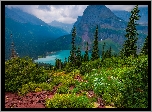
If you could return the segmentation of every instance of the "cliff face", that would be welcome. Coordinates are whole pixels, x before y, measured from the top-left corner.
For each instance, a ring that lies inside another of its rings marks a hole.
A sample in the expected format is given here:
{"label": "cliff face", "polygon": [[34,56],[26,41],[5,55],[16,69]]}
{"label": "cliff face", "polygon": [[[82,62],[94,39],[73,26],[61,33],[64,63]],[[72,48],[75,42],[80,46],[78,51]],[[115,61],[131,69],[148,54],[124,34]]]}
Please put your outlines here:
{"label": "cliff face", "polygon": [[[83,13],[83,16],[78,18],[75,24],[73,25],[76,27],[77,31],[77,35],[81,37],[83,41],[87,41],[91,44],[94,38],[94,34],[96,26],[97,24],[99,27],[99,40],[109,38],[109,36],[116,36],[117,34],[118,33],[108,34],[109,29],[110,30],[116,30],[116,31],[120,30],[124,30],[126,26],[127,25],[125,21],[119,18],[109,9],[104,5],[91,5],[87,7]],[[102,33],[100,32],[104,30],[106,31]]]}
{"label": "cliff face", "polygon": [[[106,42],[107,48],[108,50],[110,46],[111,46],[114,51],[118,53],[126,38],[125,37],[126,32],[125,30],[127,26],[127,22],[126,22],[118,17],[108,8],[104,5],[89,5],[84,11],[82,16],[78,16],[77,21],[72,25],[76,27],[76,41],[75,41],[77,46],[81,47],[82,50],[86,50],[86,42],[90,43],[89,44],[89,51],[92,51],[93,42],[94,38],[95,28],[96,30],[96,25],[98,25],[98,35],[99,47],[100,55],[101,53],[103,42]],[[56,40],[49,42],[45,48],[48,51],[65,50],[69,49],[70,51],[71,44],[71,40],[72,36],[70,33],[69,35],[65,35],[56,39]],[[147,35],[148,31],[148,27],[146,26],[137,26],[137,29],[139,33],[138,41],[137,42],[138,47],[141,48]]]}

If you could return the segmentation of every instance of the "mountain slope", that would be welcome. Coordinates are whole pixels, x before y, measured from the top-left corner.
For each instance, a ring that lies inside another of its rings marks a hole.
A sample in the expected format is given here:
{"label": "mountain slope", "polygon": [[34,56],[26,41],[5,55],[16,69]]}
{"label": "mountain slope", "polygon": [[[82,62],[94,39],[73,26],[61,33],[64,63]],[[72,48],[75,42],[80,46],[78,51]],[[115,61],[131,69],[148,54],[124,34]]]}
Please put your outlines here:
{"label": "mountain slope", "polygon": [[[139,13],[140,17],[141,16],[139,21],[138,22],[138,23],[146,25],[148,24],[148,7],[139,7],[140,12]],[[129,21],[129,16],[130,18],[131,13],[127,11],[116,10],[111,12],[115,13],[114,14],[125,21],[129,22],[127,21]]]}
{"label": "mountain slope", "polygon": [[68,24],[60,22],[54,20],[54,22],[53,20],[50,24],[49,22],[49,25],[56,27],[62,28],[63,29],[69,33],[70,33],[73,27],[73,24]]}
{"label": "mountain slope", "polygon": [[[78,16],[77,20],[74,24],[74,25],[76,28],[77,39],[78,38],[80,38],[81,42],[80,41],[77,45],[81,46],[81,50],[85,50],[85,43],[88,42],[89,42],[89,47],[91,52],[92,48],[96,26],[97,25],[99,26],[98,31],[98,41],[103,40],[110,39],[110,41],[107,41],[109,46],[111,42],[116,44],[111,46],[115,46],[115,47],[111,49],[115,49],[115,51],[113,51],[118,53],[121,47],[126,39],[124,35],[126,34],[125,30],[127,26],[127,22],[123,20],[118,17],[109,9],[106,6],[102,5],[90,5],[84,11],[82,16]],[[62,47],[64,47],[64,49],[69,49],[69,46],[72,44],[70,42],[65,44],[66,41],[69,41],[69,36],[64,36],[66,38],[63,41],[63,35],[62,37],[60,37],[52,43],[52,42],[50,43],[48,42],[49,45],[53,47],[59,44],[58,48],[59,50],[63,50]],[[141,25],[136,27],[139,33],[138,46],[140,48],[142,47],[144,40],[148,33],[148,27],[146,26],[141,26]],[[46,50],[50,51],[53,50],[58,50],[54,48],[54,49],[51,48]],[[99,49],[101,52],[101,47]],[[68,44],[70,45],[67,45]],[[117,44],[119,45],[116,45]]]}
{"label": "mountain slope", "polygon": [[[34,16],[24,12],[18,9],[12,8],[14,9],[8,9],[6,6],[5,15],[5,59],[9,59],[10,54],[10,50],[11,44],[10,34],[13,34],[13,36],[15,47],[17,51],[21,57],[26,56],[37,58],[38,55],[40,55],[44,54],[44,49],[41,48],[41,45],[45,43],[46,41],[53,40],[63,35],[69,34],[67,32],[62,29],[51,26],[50,26],[44,22]],[[39,50],[40,49],[42,50]]]}

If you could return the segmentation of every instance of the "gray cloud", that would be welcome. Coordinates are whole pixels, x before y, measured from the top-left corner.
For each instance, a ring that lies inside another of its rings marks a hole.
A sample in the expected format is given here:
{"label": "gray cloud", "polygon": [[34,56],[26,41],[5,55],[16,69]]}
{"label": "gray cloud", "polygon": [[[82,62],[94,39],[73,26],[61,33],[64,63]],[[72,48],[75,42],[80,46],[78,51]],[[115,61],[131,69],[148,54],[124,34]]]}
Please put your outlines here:
{"label": "gray cloud", "polygon": [[39,4],[38,9],[49,11],[51,11],[51,9],[49,5],[40,5]]}
{"label": "gray cloud", "polygon": [[[81,16],[88,5],[7,5],[9,6],[5,6],[9,8],[14,7],[14,8],[17,7],[24,11],[25,12],[29,13],[36,16],[37,17],[47,23],[49,23],[53,21],[54,20],[55,20],[66,23],[74,23],[77,19],[78,16]],[[124,10],[129,11],[134,8],[134,5],[107,5],[105,6],[112,10]],[[138,6],[141,7],[147,7],[144,5],[140,5],[142,6]]]}
{"label": "gray cloud", "polygon": [[[106,5],[106,7],[107,7],[111,10],[121,10],[130,11],[136,6],[134,5]],[[139,7],[147,7],[147,5],[139,5]]]}

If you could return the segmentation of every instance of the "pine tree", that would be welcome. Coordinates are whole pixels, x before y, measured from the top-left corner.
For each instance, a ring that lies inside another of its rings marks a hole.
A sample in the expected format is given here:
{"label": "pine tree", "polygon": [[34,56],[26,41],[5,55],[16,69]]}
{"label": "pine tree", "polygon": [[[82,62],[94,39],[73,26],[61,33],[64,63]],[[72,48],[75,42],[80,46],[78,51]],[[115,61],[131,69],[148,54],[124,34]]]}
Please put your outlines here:
{"label": "pine tree", "polygon": [[13,43],[12,33],[10,36],[12,40],[11,49],[11,57],[10,55],[11,60],[13,58],[19,57],[18,56],[14,47],[14,41]]}
{"label": "pine tree", "polygon": [[129,20],[126,30],[126,34],[125,36],[127,39],[125,42],[121,51],[120,54],[122,57],[125,56],[127,57],[131,55],[136,56],[137,47],[136,42],[137,44],[138,37],[137,37],[138,35],[136,27],[138,24],[137,25],[136,20],[139,20],[139,16],[140,17],[138,13],[139,13],[138,6],[137,4],[131,12],[131,18],[130,16]]}
{"label": "pine tree", "polygon": [[61,69],[63,65],[61,61],[61,59],[57,59],[56,57],[55,61],[56,59],[55,64],[55,68],[57,69]]}
{"label": "pine tree", "polygon": [[111,45],[108,51],[108,58],[111,58],[112,54],[110,53],[112,52]]}
{"label": "pine tree", "polygon": [[148,35],[145,39],[144,45],[143,46],[141,50],[141,53],[140,54],[148,55]]}
{"label": "pine tree", "polygon": [[102,61],[105,57],[105,53],[104,49],[105,45],[105,41],[102,47]]}
{"label": "pine tree", "polygon": [[94,37],[95,38],[94,41],[93,49],[91,57],[91,60],[95,60],[99,58],[99,54],[98,43],[98,25],[97,25]]}
{"label": "pine tree", "polygon": [[58,59],[56,57],[55,62],[55,68],[58,69],[59,68],[58,63]]}
{"label": "pine tree", "polygon": [[66,66],[67,62],[67,58],[65,56],[64,64],[64,68]]}
{"label": "pine tree", "polygon": [[80,47],[78,47],[77,52],[76,51],[77,55],[76,60],[77,58],[76,62],[76,64],[79,68],[80,67],[82,59],[81,58],[81,52]]}
{"label": "pine tree", "polygon": [[86,50],[84,56],[84,61],[89,61],[88,48],[88,41],[87,44]]}
{"label": "pine tree", "polygon": [[72,40],[71,45],[72,43],[72,48],[70,52],[70,60],[69,60],[75,67],[76,61],[76,49],[75,42],[76,32],[76,28],[74,26],[72,33]]}

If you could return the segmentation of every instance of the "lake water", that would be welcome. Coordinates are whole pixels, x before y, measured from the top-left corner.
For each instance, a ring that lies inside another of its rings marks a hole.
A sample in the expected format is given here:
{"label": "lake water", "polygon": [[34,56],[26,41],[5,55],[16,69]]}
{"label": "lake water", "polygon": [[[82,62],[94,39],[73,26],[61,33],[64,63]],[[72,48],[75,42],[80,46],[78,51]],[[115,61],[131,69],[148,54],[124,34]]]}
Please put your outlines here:
{"label": "lake water", "polygon": [[[56,59],[61,59],[62,62],[66,61],[65,60],[65,56],[67,59],[67,61],[70,54],[70,50],[61,50],[63,51],[59,51],[49,55],[44,58],[38,58],[38,60],[33,60],[36,62],[45,63],[55,65],[55,59],[58,58]],[[85,51],[81,51],[81,55],[84,55]],[[89,53],[89,58],[91,55],[91,53]]]}

